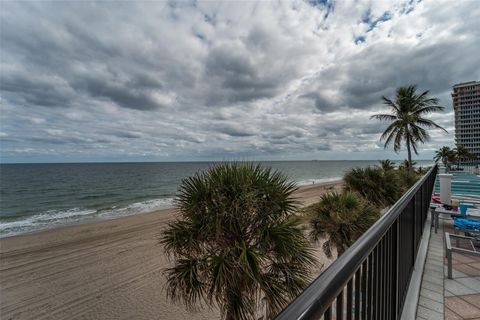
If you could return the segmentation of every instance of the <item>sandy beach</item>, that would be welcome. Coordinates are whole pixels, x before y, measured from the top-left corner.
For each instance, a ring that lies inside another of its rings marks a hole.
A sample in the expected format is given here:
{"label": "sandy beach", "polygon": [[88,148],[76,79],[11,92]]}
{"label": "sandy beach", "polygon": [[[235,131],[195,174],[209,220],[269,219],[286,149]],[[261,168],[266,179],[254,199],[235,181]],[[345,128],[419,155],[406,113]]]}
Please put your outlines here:
{"label": "sandy beach", "polygon": [[[107,221],[65,227],[36,233],[0,239],[0,319],[191,319],[207,319],[218,318],[218,310],[204,310],[194,313],[186,311],[183,305],[175,305],[166,298],[164,289],[165,279],[161,271],[170,264],[164,255],[162,246],[157,243],[167,223],[175,219],[175,209],[167,209],[150,213],[134,215]],[[300,187],[296,196],[303,206],[316,202],[321,194],[342,188],[342,182],[337,181]],[[328,261],[319,249],[318,256],[322,263],[328,264]]]}

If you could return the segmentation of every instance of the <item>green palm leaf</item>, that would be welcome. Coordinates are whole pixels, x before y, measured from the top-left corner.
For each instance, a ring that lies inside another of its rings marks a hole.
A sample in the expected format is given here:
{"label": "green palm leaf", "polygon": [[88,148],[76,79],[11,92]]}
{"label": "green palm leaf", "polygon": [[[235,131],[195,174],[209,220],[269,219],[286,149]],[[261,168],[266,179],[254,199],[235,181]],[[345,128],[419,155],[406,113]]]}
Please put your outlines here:
{"label": "green palm leaf", "polygon": [[[385,141],[384,148],[390,147],[393,143],[395,153],[401,150],[402,142],[405,142],[408,154],[408,161],[411,162],[411,151],[418,155],[418,143],[425,143],[431,138],[426,129],[440,129],[446,132],[444,128],[424,116],[431,113],[443,111],[443,107],[439,105],[439,99],[429,97],[429,90],[418,94],[416,85],[399,87],[396,91],[396,95],[394,101],[382,96],[383,104],[391,108],[391,112],[387,114],[386,113],[376,114],[370,117],[373,119],[390,122],[390,124],[383,133],[380,140]],[[410,168],[409,174],[413,173],[413,166],[409,166]]]}
{"label": "green palm leaf", "polygon": [[176,202],[180,215],[179,220],[171,224],[163,233],[160,241],[173,261],[174,267],[166,269],[168,296],[175,301],[183,302],[189,308],[201,307],[203,303],[209,306],[218,306],[224,319],[250,319],[255,317],[260,309],[260,302],[265,301],[265,315],[270,319],[277,313],[311,281],[312,266],[316,263],[313,247],[302,231],[299,220],[294,217],[298,210],[298,203],[292,196],[297,187],[279,172],[249,163],[227,163],[212,167],[207,171],[186,179],[182,182]]}

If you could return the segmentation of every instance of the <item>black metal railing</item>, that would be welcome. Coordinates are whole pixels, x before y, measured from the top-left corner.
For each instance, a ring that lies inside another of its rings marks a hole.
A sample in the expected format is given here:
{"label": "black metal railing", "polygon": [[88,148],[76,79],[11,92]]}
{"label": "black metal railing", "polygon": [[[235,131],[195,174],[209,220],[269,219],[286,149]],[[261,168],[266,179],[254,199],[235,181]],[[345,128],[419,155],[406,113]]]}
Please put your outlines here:
{"label": "black metal railing", "polygon": [[276,319],[332,319],[367,319],[392,320],[400,318],[404,304],[426,220],[437,171],[436,165],[407,192],[363,235],[342,255],[334,262],[279,314]]}

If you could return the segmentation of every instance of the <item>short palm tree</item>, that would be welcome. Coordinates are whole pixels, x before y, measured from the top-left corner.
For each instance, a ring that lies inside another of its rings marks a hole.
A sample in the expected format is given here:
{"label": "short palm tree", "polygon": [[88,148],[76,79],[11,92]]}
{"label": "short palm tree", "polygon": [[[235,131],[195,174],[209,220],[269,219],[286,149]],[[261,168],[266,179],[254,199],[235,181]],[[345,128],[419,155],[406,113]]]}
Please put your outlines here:
{"label": "short palm tree", "polygon": [[418,162],[413,161],[409,161],[406,159],[399,165],[399,169],[401,170],[405,170],[409,171],[414,168],[417,163]]}
{"label": "short palm tree", "polygon": [[180,301],[190,308],[194,308],[203,302],[209,306],[219,306],[223,319],[250,319],[258,315],[262,301],[265,308],[262,312],[270,319],[293,298],[301,292],[310,281],[311,270],[315,263],[313,247],[304,234],[297,219],[292,215],[297,212],[297,204],[293,196],[296,186],[280,173],[257,165],[241,163],[219,164],[207,171],[186,179],[182,183],[177,200],[180,219],[170,225],[164,233],[161,241],[170,257],[174,258],[174,266],[166,270],[167,278],[167,294],[175,301]]}
{"label": "short palm tree", "polygon": [[389,171],[394,169],[395,167],[395,163],[392,161],[388,159],[384,160],[379,160],[380,166],[384,171]]}
{"label": "short palm tree", "polygon": [[325,239],[323,247],[325,253],[328,257],[332,257],[332,249],[336,248],[339,257],[347,249],[379,218],[379,210],[364,200],[355,193],[349,191],[345,191],[341,193],[331,193],[322,196],[319,202],[307,208],[307,212],[310,216],[311,233],[310,234],[313,240]]}
{"label": "short palm tree", "polygon": [[417,168],[416,173],[420,175],[423,175],[427,173],[430,168],[431,167],[423,167],[421,166]]}
{"label": "short palm tree", "polygon": [[357,167],[350,170],[344,175],[344,180],[346,185],[346,189],[356,192],[365,198],[366,200],[379,206],[386,206],[394,204],[402,194],[402,191],[399,187],[400,183],[396,173],[394,170],[385,171],[381,168],[377,167],[373,167],[361,168]]}
{"label": "short palm tree", "polygon": [[[424,143],[429,140],[430,136],[426,129],[437,128],[447,132],[444,128],[440,126],[433,121],[423,117],[428,114],[434,112],[442,111],[444,108],[440,106],[438,98],[432,98],[428,97],[429,91],[425,91],[419,94],[415,85],[399,87],[396,91],[396,96],[394,101],[382,96],[383,103],[391,109],[391,112],[386,114],[375,114],[371,118],[391,122],[381,136],[381,140],[385,140],[385,149],[392,144],[395,152],[399,152],[401,148],[401,143],[405,142],[407,149],[408,157],[408,161],[412,162],[412,149],[415,154],[418,154],[418,143]],[[410,174],[414,172],[410,165]]]}
{"label": "short palm tree", "polygon": [[461,162],[476,158],[474,157],[476,156],[472,153],[471,153],[469,149],[462,145],[457,145],[455,149],[454,150],[457,159]]}
{"label": "short palm tree", "polygon": [[441,161],[445,167],[448,167],[450,161],[452,161],[454,157],[454,151],[447,146],[444,146],[435,152],[434,160],[437,161],[435,162]]}

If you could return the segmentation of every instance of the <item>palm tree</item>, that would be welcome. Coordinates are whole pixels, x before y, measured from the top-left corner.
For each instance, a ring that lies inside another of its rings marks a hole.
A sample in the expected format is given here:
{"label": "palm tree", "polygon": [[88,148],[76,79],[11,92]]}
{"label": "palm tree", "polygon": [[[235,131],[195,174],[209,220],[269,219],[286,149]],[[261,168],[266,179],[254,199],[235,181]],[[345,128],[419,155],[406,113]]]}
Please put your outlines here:
{"label": "palm tree", "polygon": [[358,193],[371,203],[381,206],[386,206],[394,204],[402,194],[401,188],[399,188],[400,182],[395,171],[394,170],[386,171],[378,167],[368,167],[366,168],[353,168],[344,175],[344,179],[347,190],[354,191]]}
{"label": "palm tree", "polygon": [[412,168],[413,170],[414,168],[417,163],[416,161],[409,161],[406,159],[399,165],[399,169],[402,170],[406,170],[410,172]]}
{"label": "palm tree", "polygon": [[296,186],[283,175],[277,171],[251,164],[234,163],[217,165],[204,172],[183,180],[179,192],[177,203],[180,219],[171,223],[163,235],[161,241],[170,257],[174,259],[174,266],[166,270],[168,296],[175,301],[181,301],[190,309],[203,302],[209,306],[219,306],[223,319],[249,319],[257,315],[261,301],[265,302],[265,316],[271,318],[304,289],[311,279],[311,270],[315,263],[313,247],[304,234],[298,220],[292,215],[297,212],[297,203],[293,197]]}
{"label": "palm tree", "polygon": [[441,161],[445,167],[448,167],[449,162],[451,161],[454,156],[454,153],[452,149],[449,148],[451,147],[445,146],[444,146],[435,152],[434,160],[437,161],[435,162]]}
{"label": "palm tree", "polygon": [[475,157],[476,156],[472,153],[471,153],[469,149],[462,145],[457,145],[455,149],[454,150],[457,159],[461,162],[463,162],[467,160],[474,159]]}
{"label": "palm tree", "polygon": [[[417,145],[419,142],[424,143],[429,140],[430,137],[426,129],[437,128],[446,131],[445,129],[437,124],[433,121],[423,117],[426,115],[433,112],[441,111],[445,108],[441,107],[437,98],[432,98],[428,97],[429,91],[425,91],[419,94],[416,92],[417,88],[415,85],[399,87],[396,91],[396,96],[394,101],[382,96],[384,104],[391,108],[391,112],[387,114],[376,114],[371,117],[379,120],[391,122],[381,136],[381,140],[385,140],[385,149],[393,143],[394,151],[400,152],[402,140],[406,144],[409,163],[412,159],[412,149],[415,154],[419,154]],[[413,173],[411,166],[409,174]]]}
{"label": "palm tree", "polygon": [[395,163],[392,161],[388,159],[384,160],[379,160],[380,166],[384,171],[389,171],[394,169],[395,167]]}
{"label": "palm tree", "polygon": [[417,168],[416,173],[420,175],[425,175],[427,173],[430,168],[431,167],[423,167],[421,166]]}
{"label": "palm tree", "polygon": [[378,219],[379,215],[378,209],[362,199],[355,193],[348,191],[341,193],[332,193],[323,195],[319,202],[306,209],[311,218],[310,223],[312,229],[310,235],[315,241],[326,237],[323,247],[325,253],[328,257],[332,257],[332,249],[336,248],[339,257],[349,247]]}

